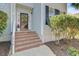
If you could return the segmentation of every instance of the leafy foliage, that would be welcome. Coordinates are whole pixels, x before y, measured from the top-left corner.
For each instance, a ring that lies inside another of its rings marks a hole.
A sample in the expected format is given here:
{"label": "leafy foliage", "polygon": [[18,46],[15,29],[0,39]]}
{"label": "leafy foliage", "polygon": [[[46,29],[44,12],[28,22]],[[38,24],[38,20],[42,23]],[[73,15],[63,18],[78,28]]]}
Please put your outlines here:
{"label": "leafy foliage", "polygon": [[2,11],[0,11],[0,34],[3,33],[4,29],[5,30],[7,23],[7,18],[8,18],[6,13]]}
{"label": "leafy foliage", "polygon": [[69,47],[67,50],[69,54],[69,55],[74,56],[79,56],[79,50],[75,49],[77,48]]}
{"label": "leafy foliage", "polygon": [[77,33],[79,29],[79,18],[77,18],[77,17],[65,14],[61,14],[59,15],[58,15],[50,17],[49,25],[52,29],[53,33],[54,31],[56,35],[57,33],[60,37],[61,34],[65,35],[63,34],[68,34],[66,35],[70,38],[73,38]]}

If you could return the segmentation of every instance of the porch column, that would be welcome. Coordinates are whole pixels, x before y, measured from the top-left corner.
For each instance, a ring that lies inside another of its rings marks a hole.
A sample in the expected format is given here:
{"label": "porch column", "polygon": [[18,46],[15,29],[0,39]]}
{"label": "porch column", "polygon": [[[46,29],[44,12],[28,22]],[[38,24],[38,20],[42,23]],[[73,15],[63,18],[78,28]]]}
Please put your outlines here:
{"label": "porch column", "polygon": [[33,5],[33,9],[32,18],[33,19],[32,22],[32,27],[33,31],[34,31],[39,35],[37,36],[41,37],[41,3],[37,3]]}
{"label": "porch column", "polygon": [[34,4],[33,11],[33,15],[32,13],[33,17],[32,20],[33,18],[32,23],[32,25],[33,31],[37,32],[38,35],[42,41],[43,43],[44,39],[43,41],[44,34],[44,30],[45,20],[45,6],[42,2],[42,4],[40,3],[38,4]]}
{"label": "porch column", "polygon": [[45,20],[45,6],[42,2],[41,5],[41,39],[44,44],[44,32]]}
{"label": "porch column", "polygon": [[15,37],[16,25],[16,4],[12,3],[11,6],[11,26],[12,38],[11,42],[12,50],[11,51],[13,55],[15,52]]}

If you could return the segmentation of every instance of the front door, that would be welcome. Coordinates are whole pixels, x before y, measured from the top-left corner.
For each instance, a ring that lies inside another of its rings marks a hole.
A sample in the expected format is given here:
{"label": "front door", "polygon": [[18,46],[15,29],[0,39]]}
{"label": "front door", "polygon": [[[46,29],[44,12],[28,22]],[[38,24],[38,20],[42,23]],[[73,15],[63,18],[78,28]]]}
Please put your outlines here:
{"label": "front door", "polygon": [[28,28],[28,14],[26,13],[20,13],[20,31],[26,31]]}

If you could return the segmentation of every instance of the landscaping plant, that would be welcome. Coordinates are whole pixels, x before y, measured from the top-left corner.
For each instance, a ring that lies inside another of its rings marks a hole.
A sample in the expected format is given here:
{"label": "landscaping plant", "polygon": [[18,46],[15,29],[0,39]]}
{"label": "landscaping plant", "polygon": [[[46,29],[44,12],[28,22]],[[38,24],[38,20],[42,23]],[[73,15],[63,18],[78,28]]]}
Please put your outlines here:
{"label": "landscaping plant", "polygon": [[75,49],[77,48],[69,47],[67,50],[69,55],[74,56],[79,56],[79,50]]}
{"label": "landscaping plant", "polygon": [[71,15],[63,14],[59,14],[61,15],[58,15],[50,17],[49,24],[49,25],[51,28],[56,37],[58,37],[58,38],[62,36],[60,35],[64,35],[67,39],[74,39],[76,34],[77,34],[77,33],[79,29],[79,18],[76,17]]}
{"label": "landscaping plant", "polygon": [[0,11],[0,36],[2,34],[5,29],[7,25],[7,21],[8,17],[6,13],[2,11]]}

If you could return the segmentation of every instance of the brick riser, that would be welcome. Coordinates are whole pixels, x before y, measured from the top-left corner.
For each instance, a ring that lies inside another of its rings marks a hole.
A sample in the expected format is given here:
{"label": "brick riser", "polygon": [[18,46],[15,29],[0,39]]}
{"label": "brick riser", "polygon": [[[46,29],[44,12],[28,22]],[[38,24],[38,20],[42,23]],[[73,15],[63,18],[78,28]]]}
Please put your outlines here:
{"label": "brick riser", "polygon": [[16,32],[15,35],[15,52],[17,52],[29,49],[42,45],[41,41],[35,32],[31,32],[28,31],[24,32]]}
{"label": "brick riser", "polygon": [[23,51],[29,49],[36,47],[38,47],[43,44],[37,44],[33,45],[33,44],[30,46],[28,46],[20,48],[16,48],[16,51],[15,52]]}

